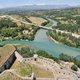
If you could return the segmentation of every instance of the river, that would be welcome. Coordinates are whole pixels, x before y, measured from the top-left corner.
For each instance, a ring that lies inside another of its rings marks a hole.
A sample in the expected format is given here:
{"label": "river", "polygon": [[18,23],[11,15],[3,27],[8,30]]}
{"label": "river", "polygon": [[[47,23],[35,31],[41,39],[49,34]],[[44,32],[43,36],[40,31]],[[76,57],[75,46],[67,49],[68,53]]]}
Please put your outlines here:
{"label": "river", "polygon": [[41,49],[46,51],[52,54],[53,56],[58,57],[60,53],[64,53],[69,55],[72,56],[76,57],[76,55],[79,60],[80,58],[80,49],[75,48],[64,45],[60,44],[57,44],[49,40],[49,39],[46,34],[46,31],[48,30],[41,29],[36,33],[34,41],[1,41],[0,43],[3,44],[9,44],[7,43],[12,44],[13,43],[20,44],[24,44],[31,45],[36,49]]}
{"label": "river", "polygon": [[[61,54],[62,53],[67,54],[71,56],[73,56],[80,60],[80,49],[72,47],[66,46],[67,45],[58,44],[53,42],[48,38],[46,34],[47,30],[41,29],[39,30],[38,30],[35,36],[35,37],[34,41],[1,41],[0,44],[9,44],[7,43],[11,44],[15,44],[13,43],[17,44],[21,44],[32,45],[36,50],[41,49],[47,51],[47,52],[52,54],[53,56],[58,57],[60,53]],[[55,22],[54,25],[56,24]]]}

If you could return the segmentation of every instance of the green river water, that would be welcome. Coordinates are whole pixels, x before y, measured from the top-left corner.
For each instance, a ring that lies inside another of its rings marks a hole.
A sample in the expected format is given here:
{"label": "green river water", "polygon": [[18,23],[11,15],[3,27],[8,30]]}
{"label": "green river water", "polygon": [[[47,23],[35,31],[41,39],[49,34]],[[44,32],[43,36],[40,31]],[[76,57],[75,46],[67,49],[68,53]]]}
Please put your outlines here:
{"label": "green river water", "polygon": [[36,33],[34,41],[1,41],[0,43],[2,44],[6,44],[10,43],[10,44],[14,43],[19,44],[23,44],[32,45],[37,51],[37,49],[41,49],[46,51],[52,54],[53,56],[58,57],[60,53],[64,53],[69,55],[72,56],[77,57],[80,61],[80,49],[75,48],[64,45],[60,44],[57,44],[49,40],[49,39],[46,34],[46,31],[48,30],[41,29]]}
{"label": "green river water", "polygon": [[[33,46],[36,50],[41,49],[47,51],[47,52],[52,54],[53,56],[58,57],[60,53],[61,54],[62,53],[67,54],[71,56],[73,56],[80,60],[80,49],[75,48],[64,45],[60,44],[57,44],[49,40],[49,39],[46,34],[47,30],[41,29],[39,30],[38,30],[35,36],[35,37],[34,41],[0,41],[0,44],[9,44],[7,43],[12,44],[24,44]],[[58,25],[56,24],[58,23],[52,20],[48,19],[51,21],[53,21],[54,24],[52,25],[54,26]]]}

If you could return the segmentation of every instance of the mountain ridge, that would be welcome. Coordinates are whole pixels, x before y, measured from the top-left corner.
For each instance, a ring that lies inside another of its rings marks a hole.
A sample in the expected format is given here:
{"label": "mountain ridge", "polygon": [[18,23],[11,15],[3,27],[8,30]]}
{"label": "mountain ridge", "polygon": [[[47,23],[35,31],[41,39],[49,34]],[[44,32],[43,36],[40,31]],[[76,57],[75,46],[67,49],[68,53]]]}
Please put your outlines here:
{"label": "mountain ridge", "polygon": [[24,5],[22,6],[13,7],[3,8],[0,9],[19,9],[22,10],[20,9],[25,10],[36,10],[49,9],[59,9],[70,8],[72,6],[66,5]]}

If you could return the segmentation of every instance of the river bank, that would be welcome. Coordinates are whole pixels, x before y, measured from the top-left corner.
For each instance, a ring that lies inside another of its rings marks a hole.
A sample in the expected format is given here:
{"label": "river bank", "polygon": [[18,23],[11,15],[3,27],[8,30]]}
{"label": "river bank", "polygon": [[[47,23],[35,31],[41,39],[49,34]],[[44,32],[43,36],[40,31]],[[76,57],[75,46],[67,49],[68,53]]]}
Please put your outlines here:
{"label": "river bank", "polygon": [[64,44],[62,43],[57,41],[50,36],[47,37],[53,42],[57,44]]}
{"label": "river bank", "polygon": [[15,41],[0,41],[0,44],[21,44],[30,45],[34,47],[36,51],[37,50],[41,49],[46,51],[56,57],[60,57],[58,56],[62,53],[66,54],[70,56],[77,57],[80,61],[80,49],[72,47],[66,46],[67,45],[57,44],[51,41],[50,40],[46,34],[47,30],[41,29],[40,30],[39,29],[37,33],[36,33],[34,41],[19,41],[21,40]]}
{"label": "river bank", "polygon": [[[58,44],[51,41],[50,40],[46,34],[47,30],[41,29],[40,30],[39,29],[35,35],[35,37],[33,41],[23,41],[19,40],[9,41],[0,41],[0,44],[24,44],[33,46],[36,50],[41,49],[47,51],[47,52],[52,54],[53,56],[58,57],[59,57],[59,54],[63,53],[68,55],[71,56],[76,57],[77,56],[79,60],[80,58],[80,49],[79,49],[72,47],[67,46],[62,44]],[[54,23],[55,25],[55,22]]]}

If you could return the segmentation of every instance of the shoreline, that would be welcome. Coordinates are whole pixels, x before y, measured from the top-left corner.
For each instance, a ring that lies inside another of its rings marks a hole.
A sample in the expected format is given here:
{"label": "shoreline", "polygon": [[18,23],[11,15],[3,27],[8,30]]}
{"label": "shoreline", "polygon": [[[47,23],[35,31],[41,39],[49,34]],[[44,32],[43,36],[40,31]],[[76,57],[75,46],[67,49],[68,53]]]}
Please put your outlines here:
{"label": "shoreline", "polygon": [[[49,40],[57,44],[60,44],[68,46],[68,45],[65,44],[57,41],[50,36],[48,36]],[[70,46],[68,47],[73,47],[71,46]],[[74,47],[72,48],[77,48],[75,47]],[[76,49],[80,49],[80,48],[78,48]]]}
{"label": "shoreline", "polygon": [[62,43],[57,41],[50,36],[48,36],[51,41],[56,43],[59,44],[64,44]]}

